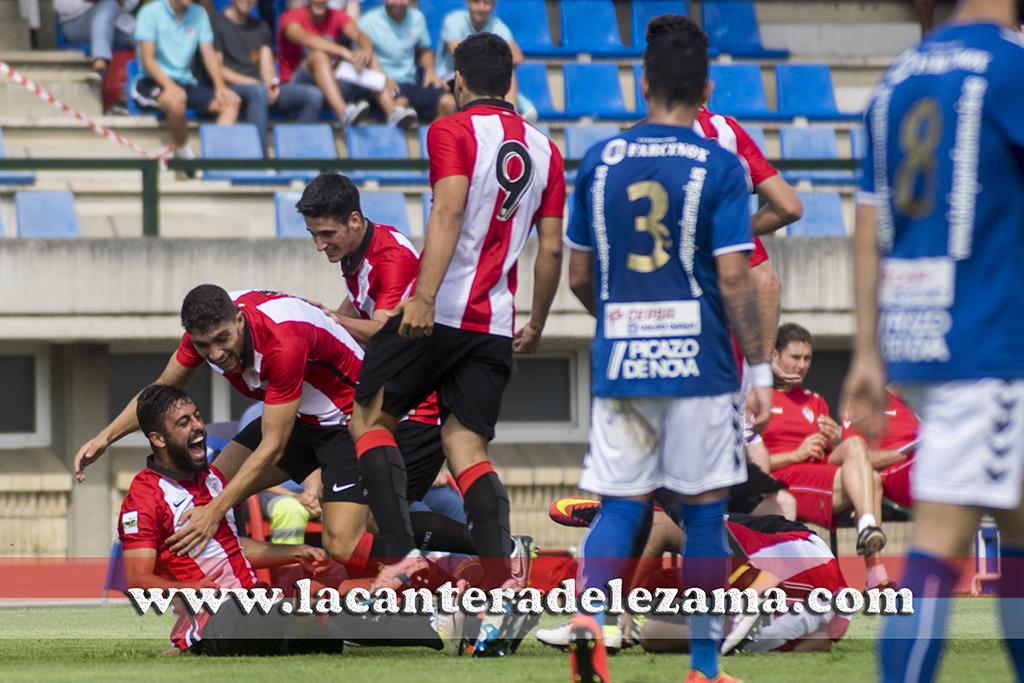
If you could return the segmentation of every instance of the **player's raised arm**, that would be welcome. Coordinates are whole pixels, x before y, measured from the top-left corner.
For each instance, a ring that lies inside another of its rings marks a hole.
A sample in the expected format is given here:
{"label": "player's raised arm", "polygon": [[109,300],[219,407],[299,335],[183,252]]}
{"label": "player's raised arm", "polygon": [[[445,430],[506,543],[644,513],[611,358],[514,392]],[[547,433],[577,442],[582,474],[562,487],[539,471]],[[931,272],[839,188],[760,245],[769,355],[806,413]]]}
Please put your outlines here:
{"label": "player's raised arm", "polygon": [[[75,457],[74,465],[76,481],[81,482],[85,480],[84,469],[99,459],[108,447],[125,436],[137,430],[139,426],[136,414],[137,393],[128,403],[117,417],[94,437],[81,446]],[[177,359],[176,355],[172,355],[162,373],[153,383],[171,385],[181,388],[186,387],[196,372],[196,368],[183,366]]]}

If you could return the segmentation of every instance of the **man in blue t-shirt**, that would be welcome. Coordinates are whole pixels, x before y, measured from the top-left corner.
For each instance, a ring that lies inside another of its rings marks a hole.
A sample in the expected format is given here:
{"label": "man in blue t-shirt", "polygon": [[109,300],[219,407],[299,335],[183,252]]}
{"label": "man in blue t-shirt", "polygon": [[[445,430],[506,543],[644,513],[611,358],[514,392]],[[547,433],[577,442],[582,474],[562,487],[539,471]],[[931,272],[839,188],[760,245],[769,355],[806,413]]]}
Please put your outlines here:
{"label": "man in blue t-shirt", "polygon": [[1020,493],[1024,476],[1024,298],[1024,93],[1019,84],[1024,68],[1024,41],[1014,30],[1019,20],[1012,0],[962,0],[950,21],[897,58],[877,87],[865,118],[869,135],[854,238],[854,274],[858,324],[853,362],[846,387],[848,397],[872,409],[859,429],[869,437],[879,434],[886,404],[885,377],[900,385],[922,423],[912,484],[915,523],[903,583],[914,595],[914,615],[888,618],[881,647],[883,681],[931,681],[937,670],[953,588],[983,512],[996,517],[1003,544],[1000,587],[1002,627],[1019,680],[1024,672],[1024,612],[1015,598],[1024,597],[1024,507]]}
{"label": "man in blue t-shirt", "polygon": [[[725,544],[725,518],[728,487],[746,481],[741,393],[730,333],[734,331],[748,364],[753,387],[747,402],[755,426],[763,426],[770,415],[772,375],[761,336],[760,315],[748,268],[748,256],[753,247],[746,175],[738,157],[692,131],[693,123],[709,92],[706,36],[688,16],[663,15],[648,25],[642,88],[650,112],[647,120],[590,149],[581,162],[566,243],[571,247],[570,282],[573,292],[598,321],[591,351],[592,384],[591,434],[579,486],[602,496],[602,511],[583,544],[580,574],[585,587],[605,590],[608,581],[625,576],[630,557],[638,557],[652,516],[652,494],[662,487],[680,495],[679,516],[686,530],[682,585],[710,592],[726,585],[729,552]],[[572,673],[583,680],[608,680],[602,641],[604,613],[592,617],[581,614],[574,619],[570,646]],[[735,681],[719,671],[717,656],[722,617],[695,615],[692,620],[691,667],[686,683]]]}
{"label": "man in blue t-shirt", "polygon": [[399,93],[396,100],[400,105],[413,107],[422,121],[429,122],[452,113],[457,109],[454,97],[446,88],[436,72],[430,37],[424,15],[418,8],[409,8],[409,0],[385,0],[385,5],[364,13],[359,20],[359,27],[370,39],[383,71],[390,81],[389,85]]}

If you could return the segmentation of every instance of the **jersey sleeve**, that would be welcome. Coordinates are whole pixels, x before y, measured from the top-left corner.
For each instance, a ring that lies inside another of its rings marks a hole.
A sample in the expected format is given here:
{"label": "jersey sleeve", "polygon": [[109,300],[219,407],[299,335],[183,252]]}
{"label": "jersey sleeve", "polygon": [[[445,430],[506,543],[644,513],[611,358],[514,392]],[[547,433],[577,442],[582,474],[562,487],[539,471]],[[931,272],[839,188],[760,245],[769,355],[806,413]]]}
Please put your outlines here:
{"label": "jersey sleeve", "polygon": [[332,36],[337,40],[341,34],[353,20],[347,13],[341,10],[334,10],[332,17],[333,22],[332,31]]}
{"label": "jersey sleeve", "polygon": [[422,49],[431,49],[432,45],[431,38],[424,14],[420,11],[416,9],[415,16],[415,29],[417,36],[416,47]]}
{"label": "jersey sleeve", "polygon": [[734,158],[729,158],[723,167],[712,215],[712,253],[716,256],[739,251],[751,251],[754,246],[752,237],[747,184],[744,171],[739,161]]}
{"label": "jersey sleeve", "polygon": [[197,28],[198,39],[200,44],[210,44],[214,42],[214,38],[211,23],[206,11],[200,8],[196,8],[200,10],[200,17]]}
{"label": "jersey sleeve", "polygon": [[755,189],[760,184],[766,180],[778,174],[777,170],[766,160],[762,151],[742,126],[731,119],[727,119],[736,136],[737,153],[745,162],[749,171],[752,186],[751,190]]}
{"label": "jersey sleeve", "polygon": [[277,347],[268,353],[269,357],[264,359],[264,366],[267,370],[261,375],[267,382],[264,401],[265,405],[283,404],[298,400],[301,396],[305,373],[305,368],[308,356],[306,339],[301,335],[307,334],[305,327],[295,330],[295,335],[280,341]]}
{"label": "jersey sleeve", "polygon": [[509,43],[514,42],[514,38],[510,29],[500,18],[495,17],[493,25],[493,33]]}
{"label": "jersey sleeve", "polygon": [[157,548],[164,539],[157,509],[158,499],[155,490],[149,491],[148,487],[136,481],[132,484],[126,497],[122,504],[117,523],[117,530],[123,549],[128,550],[144,548]]}
{"label": "jersey sleeve", "polygon": [[830,410],[828,404],[822,396],[818,394],[815,394],[816,411],[819,416],[830,417]]}
{"label": "jersey sleeve", "polygon": [[442,23],[441,29],[440,42],[443,44],[453,40],[462,40],[464,36],[460,30],[461,22],[461,15],[460,11],[453,11],[446,15]]}
{"label": "jersey sleeve", "polygon": [[566,192],[564,170],[564,162],[561,154],[553,142],[548,140],[551,152],[547,183],[542,197],[538,216],[543,217],[563,217],[564,213]]}
{"label": "jersey sleeve", "polygon": [[377,293],[375,299],[375,310],[390,310],[396,307],[406,298],[406,294],[410,292],[417,273],[417,260],[410,254],[409,258],[390,258],[377,263],[371,274],[376,276]]}
{"label": "jersey sleeve", "polygon": [[136,42],[155,42],[157,37],[157,24],[155,11],[161,11],[161,8],[155,4],[151,6],[142,7],[137,16],[136,25],[134,33],[134,38]]}
{"label": "jersey sleeve", "polygon": [[569,221],[564,240],[570,248],[582,251],[593,251],[593,242],[592,223],[587,200],[589,193],[590,178],[589,167],[585,158],[580,167],[576,179],[576,185],[570,207]]}
{"label": "jersey sleeve", "polygon": [[204,359],[196,350],[187,331],[183,335],[175,355],[177,362],[184,367],[191,368],[199,367],[202,363]]}
{"label": "jersey sleeve", "polygon": [[430,169],[430,183],[432,187],[441,179],[452,176],[464,176],[468,178],[472,176],[472,155],[468,151],[458,128],[446,121],[440,121],[428,127],[427,138],[427,151]]}
{"label": "jersey sleeve", "polygon": [[1024,90],[1020,86],[1020,75],[1024,69],[1024,49],[1018,36],[1007,37],[1014,43],[1009,47],[1011,58],[999,64],[1000,78],[995,79],[995,87],[987,94],[984,108],[985,116],[993,116],[999,128],[1010,144],[1018,150],[1024,150]]}

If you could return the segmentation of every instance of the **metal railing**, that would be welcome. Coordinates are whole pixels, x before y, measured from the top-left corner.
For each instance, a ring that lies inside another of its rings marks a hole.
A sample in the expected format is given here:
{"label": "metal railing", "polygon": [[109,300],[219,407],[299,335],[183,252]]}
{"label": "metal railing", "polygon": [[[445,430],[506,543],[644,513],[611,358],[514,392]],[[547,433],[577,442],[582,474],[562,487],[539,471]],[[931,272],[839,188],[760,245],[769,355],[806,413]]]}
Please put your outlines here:
{"label": "metal railing", "polygon": [[[63,158],[0,158],[0,171],[137,171],[141,173],[142,231],[144,236],[159,237],[160,163],[157,159]],[[333,159],[197,159],[191,160],[171,159],[167,161],[168,170],[186,173],[213,170],[333,171],[343,173],[353,171],[378,170],[427,171],[430,163],[424,159]],[[849,171],[860,167],[860,161],[851,159],[793,160],[770,160],[779,171],[816,170]],[[566,170],[576,170],[579,160],[565,160]]]}

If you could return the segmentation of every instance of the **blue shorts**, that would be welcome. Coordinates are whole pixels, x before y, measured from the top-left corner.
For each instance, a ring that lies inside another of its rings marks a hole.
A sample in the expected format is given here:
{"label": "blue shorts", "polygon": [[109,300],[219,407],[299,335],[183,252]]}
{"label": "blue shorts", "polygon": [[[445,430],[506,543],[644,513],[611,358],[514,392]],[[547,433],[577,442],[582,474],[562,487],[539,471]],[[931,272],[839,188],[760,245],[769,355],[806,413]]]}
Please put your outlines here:
{"label": "blue shorts", "polygon": [[[158,99],[163,89],[155,79],[143,75],[134,82],[131,92],[132,97],[142,109],[158,109]],[[210,114],[209,108],[214,99],[214,92],[212,87],[204,85],[177,83],[185,92],[187,97],[186,108],[200,114]]]}

